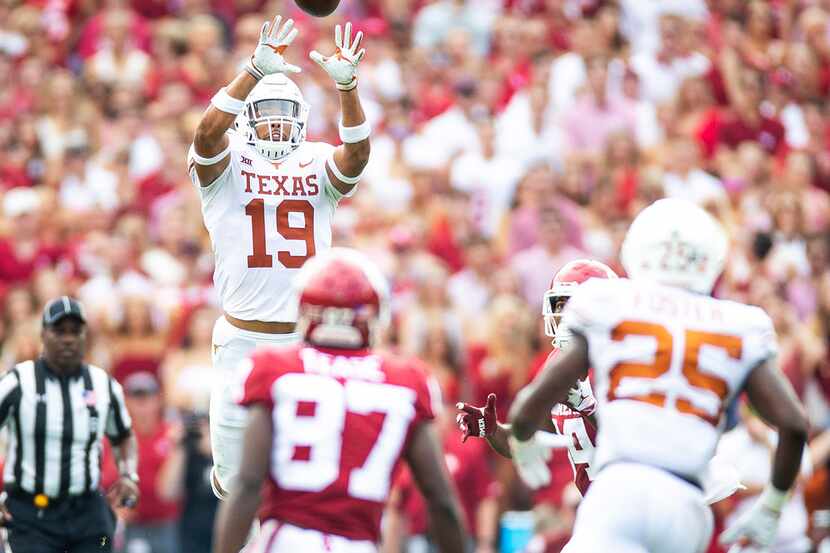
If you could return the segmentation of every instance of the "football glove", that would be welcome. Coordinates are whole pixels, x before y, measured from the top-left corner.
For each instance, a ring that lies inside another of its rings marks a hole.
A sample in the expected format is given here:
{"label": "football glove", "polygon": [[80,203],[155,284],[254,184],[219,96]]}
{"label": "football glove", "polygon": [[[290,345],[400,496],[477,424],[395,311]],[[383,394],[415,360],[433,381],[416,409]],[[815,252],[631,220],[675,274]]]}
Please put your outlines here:
{"label": "football glove", "polygon": [[298,67],[286,62],[283,54],[287,48],[297,36],[298,30],[293,28],[294,24],[293,20],[289,19],[281,26],[282,17],[277,15],[271,24],[265,22],[262,27],[259,42],[251,58],[246,66],[246,70],[258,80],[267,75],[277,73],[297,73],[302,70]]}
{"label": "football glove", "polygon": [[728,550],[732,553],[751,551],[766,551],[774,542],[777,532],[781,511],[786,501],[788,493],[776,489],[772,485],[768,485],[754,504],[720,535],[719,542],[723,545],[736,544]]}
{"label": "football glove", "polygon": [[548,485],[551,480],[551,474],[547,464],[551,458],[552,450],[548,447],[538,444],[534,436],[523,442],[510,435],[509,442],[513,462],[522,480],[532,489],[537,489]]}
{"label": "football glove", "polygon": [[497,416],[495,404],[496,399],[496,395],[492,393],[488,395],[486,403],[484,407],[478,407],[465,403],[460,402],[455,405],[461,412],[457,414],[456,421],[463,434],[462,442],[466,442],[469,437],[474,436],[482,438],[493,436],[497,427]]}
{"label": "football glove", "polygon": [[597,403],[589,381],[587,378],[583,380],[578,380],[576,384],[568,391],[567,404],[575,411],[586,416],[593,414],[597,407]]}
{"label": "football glove", "polygon": [[352,41],[351,34],[351,23],[347,22],[345,28],[345,34],[339,24],[335,26],[335,53],[330,56],[325,56],[315,50],[309,53],[310,58],[323,68],[335,82],[337,88],[344,91],[354,89],[357,85],[357,68],[365,53],[365,49],[358,50],[363,36],[362,31],[357,33]]}

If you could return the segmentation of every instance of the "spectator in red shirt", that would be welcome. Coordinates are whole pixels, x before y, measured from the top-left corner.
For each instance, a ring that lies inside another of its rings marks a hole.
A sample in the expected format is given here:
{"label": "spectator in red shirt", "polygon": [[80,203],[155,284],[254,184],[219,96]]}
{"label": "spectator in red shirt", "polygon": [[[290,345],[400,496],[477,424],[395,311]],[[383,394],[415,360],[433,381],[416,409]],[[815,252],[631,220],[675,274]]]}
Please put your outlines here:
{"label": "spectator in red shirt", "polygon": [[[133,428],[138,444],[138,473],[140,481],[139,487],[142,499],[137,508],[130,512],[123,513],[127,522],[124,545],[125,553],[139,552],[148,553],[180,553],[177,524],[180,508],[179,501],[166,501],[159,495],[160,478],[175,446],[172,427],[162,419],[163,402],[158,381],[151,373],[139,372],[127,377],[123,384],[127,408],[134,421]],[[105,464],[104,485],[108,482],[108,469],[112,469],[112,463]]]}
{"label": "spectator in red shirt", "polygon": [[778,119],[766,113],[761,106],[764,90],[761,74],[742,66],[736,53],[731,49],[726,49],[722,55],[721,68],[730,104],[730,108],[719,121],[715,121],[717,142],[730,148],[734,148],[744,141],[756,141],[770,154],[782,154],[786,152],[785,129]]}
{"label": "spectator in red shirt", "polygon": [[41,201],[40,195],[34,189],[19,187],[9,190],[3,197],[3,214],[9,222],[8,235],[0,238],[0,297],[2,293],[2,286],[30,280],[36,269],[55,263],[60,256],[60,249],[43,242],[39,237]]}

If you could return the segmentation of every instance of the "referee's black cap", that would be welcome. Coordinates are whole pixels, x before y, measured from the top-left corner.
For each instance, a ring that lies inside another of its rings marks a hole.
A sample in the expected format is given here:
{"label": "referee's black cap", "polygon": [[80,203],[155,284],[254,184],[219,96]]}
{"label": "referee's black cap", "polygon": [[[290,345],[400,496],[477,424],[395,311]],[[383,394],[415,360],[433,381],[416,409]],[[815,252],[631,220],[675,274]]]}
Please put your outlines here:
{"label": "referee's black cap", "polygon": [[45,308],[43,314],[43,326],[53,326],[65,317],[74,317],[84,324],[87,322],[80,302],[68,296],[62,296],[49,302]]}

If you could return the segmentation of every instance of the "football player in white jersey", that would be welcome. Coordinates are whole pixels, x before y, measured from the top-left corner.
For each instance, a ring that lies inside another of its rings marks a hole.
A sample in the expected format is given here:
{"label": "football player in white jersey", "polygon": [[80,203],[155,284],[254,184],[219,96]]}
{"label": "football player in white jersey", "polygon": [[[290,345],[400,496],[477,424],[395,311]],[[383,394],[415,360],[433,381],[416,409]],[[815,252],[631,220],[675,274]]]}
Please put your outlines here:
{"label": "football player in white jersey", "polygon": [[227,373],[211,394],[210,418],[214,466],[211,481],[216,495],[223,499],[239,467],[246,412],[234,403],[230,393],[235,367],[259,345],[285,344],[298,340],[294,330],[297,314],[291,299],[291,279],[307,259],[332,245],[331,221],[339,200],[352,194],[369,157],[369,129],[357,91],[357,67],[366,50],[360,49],[362,32],[352,36],[350,23],[335,28],[335,53],[327,57],[313,50],[309,56],[333,78],[340,101],[340,146],[305,141],[309,108],[297,86],[285,74],[301,71],[283,57],[298,32],[289,18],[283,25],[279,16],[263,25],[258,45],[242,71],[213,97],[196,130],[188,156],[190,177],[200,193],[203,217],[211,239],[215,257],[214,282],[220,294],[224,314],[216,322],[213,335],[213,363]]}
{"label": "football player in white jersey", "polygon": [[565,398],[573,382],[584,377],[591,365],[599,408],[597,444],[594,460],[598,473],[578,511],[574,534],[568,549],[582,553],[700,553],[708,547],[712,531],[712,514],[704,502],[701,480],[723,429],[723,411],[742,390],[763,418],[778,429],[779,435],[771,481],[755,505],[722,534],[721,542],[737,544],[729,552],[768,546],[774,538],[781,509],[798,473],[808,428],[804,411],[776,363],[777,344],[772,322],[762,309],[709,296],[725,264],[728,240],[719,224],[701,208],[681,200],[659,200],[641,212],[629,228],[620,257],[630,279],[593,279],[581,285],[566,305],[563,321],[573,335],[568,348],[519,394],[510,411],[511,431],[517,440],[528,440],[544,422],[554,404]]}

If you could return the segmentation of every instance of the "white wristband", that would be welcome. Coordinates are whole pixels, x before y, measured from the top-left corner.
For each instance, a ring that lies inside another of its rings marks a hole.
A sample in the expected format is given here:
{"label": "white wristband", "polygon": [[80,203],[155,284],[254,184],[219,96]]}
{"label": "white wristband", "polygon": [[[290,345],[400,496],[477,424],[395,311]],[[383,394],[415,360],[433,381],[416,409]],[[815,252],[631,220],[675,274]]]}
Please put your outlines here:
{"label": "white wristband", "polygon": [[357,143],[367,139],[371,133],[371,127],[368,121],[365,121],[359,125],[351,127],[345,127],[341,120],[339,123],[339,137],[343,143]]}
{"label": "white wristband", "polygon": [[244,110],[245,104],[244,100],[241,100],[230,96],[227,92],[225,87],[223,87],[211,98],[211,103],[216,109],[233,115],[237,115]]}
{"label": "white wristband", "polygon": [[353,77],[351,81],[347,83],[343,83],[337,82],[335,84],[337,89],[341,91],[348,91],[356,88],[357,84],[357,78]]}
{"label": "white wristband", "polygon": [[222,160],[229,154],[230,148],[230,142],[225,149],[212,157],[203,157],[196,152],[193,144],[191,144],[188,155],[198,164],[203,166],[207,166],[215,164]]}
{"label": "white wristband", "polygon": [[332,154],[327,160],[327,165],[334,175],[338,180],[345,184],[354,185],[360,181],[362,174],[356,176],[350,177],[345,175],[341,172],[337,166],[332,153]]}
{"label": "white wristband", "polygon": [[259,81],[264,77],[264,73],[255,66],[253,62],[253,56],[245,63],[244,70],[250,74],[255,80]]}
{"label": "white wristband", "polygon": [[764,489],[759,499],[759,500],[764,506],[773,511],[780,513],[789,496],[789,492],[779,490],[770,483]]}

